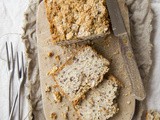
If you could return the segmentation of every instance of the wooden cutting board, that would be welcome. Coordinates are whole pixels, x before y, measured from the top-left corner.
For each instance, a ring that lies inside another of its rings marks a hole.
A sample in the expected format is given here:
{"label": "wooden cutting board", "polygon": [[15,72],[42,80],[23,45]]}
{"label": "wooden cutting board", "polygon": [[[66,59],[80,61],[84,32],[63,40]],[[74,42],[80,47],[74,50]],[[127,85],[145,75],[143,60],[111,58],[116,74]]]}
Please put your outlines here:
{"label": "wooden cutting board", "polygon": [[[51,42],[51,38],[49,28],[49,24],[47,20],[45,10],[44,3],[42,2],[39,6],[38,10],[37,19],[37,26],[36,30],[37,34],[38,56],[40,77],[41,87],[42,96],[44,113],[46,117],[47,120],[53,120],[50,115],[55,112],[57,116],[57,120],[64,120],[64,114],[68,114],[68,119],[71,120],[76,120],[78,117],[71,103],[64,97],[62,98],[62,102],[57,104],[54,100],[54,95],[53,93],[58,90],[55,86],[54,87],[55,83],[52,77],[46,74],[52,69],[52,68],[55,64],[58,67],[65,62],[67,58],[71,55],[74,50],[76,50],[77,46],[73,45],[68,48],[55,45],[54,46]],[[130,81],[127,74],[122,57],[120,53],[120,48],[118,43],[118,39],[111,34],[110,36],[105,39],[107,40],[99,41],[95,41],[92,45],[92,47],[96,49],[96,50],[110,61],[111,61],[111,67],[110,72],[114,75],[123,83],[124,87],[121,89],[120,94],[118,100],[120,111],[112,118],[109,120],[130,120],[132,117],[134,113],[135,107],[135,100],[132,94],[131,93],[131,86]],[[123,0],[118,0],[126,26],[126,27],[129,33],[129,20],[127,8],[125,7],[124,2]],[[53,57],[48,57],[48,52],[52,52],[54,54]],[[49,86],[52,90],[50,92],[46,92],[46,90]],[[60,62],[57,60],[55,56],[57,56],[60,58]]]}

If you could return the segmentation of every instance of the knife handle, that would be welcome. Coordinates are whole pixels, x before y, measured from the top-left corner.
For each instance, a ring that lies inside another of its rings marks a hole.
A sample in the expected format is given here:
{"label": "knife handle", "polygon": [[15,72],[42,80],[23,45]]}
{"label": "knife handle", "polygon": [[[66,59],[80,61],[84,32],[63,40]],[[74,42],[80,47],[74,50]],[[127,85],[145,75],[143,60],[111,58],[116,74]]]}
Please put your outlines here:
{"label": "knife handle", "polygon": [[146,95],[143,84],[138,68],[132,49],[129,38],[127,33],[122,34],[124,35],[119,36],[119,42],[122,55],[125,65],[125,67],[127,71],[129,78],[131,81],[132,92],[135,97],[135,99],[139,100],[141,101],[145,99]]}

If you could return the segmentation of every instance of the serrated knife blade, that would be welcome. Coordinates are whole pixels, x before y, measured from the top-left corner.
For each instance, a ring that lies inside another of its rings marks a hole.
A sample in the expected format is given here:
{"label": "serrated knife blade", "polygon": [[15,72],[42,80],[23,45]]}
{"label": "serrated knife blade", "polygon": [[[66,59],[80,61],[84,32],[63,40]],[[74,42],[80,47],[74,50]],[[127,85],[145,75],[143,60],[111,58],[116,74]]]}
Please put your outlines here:
{"label": "serrated knife blade", "polygon": [[120,48],[121,52],[124,62],[125,67],[127,71],[130,81],[131,79],[132,93],[135,97],[135,99],[140,100],[144,100],[146,96],[142,80],[136,63],[135,59],[130,42],[125,26],[120,10],[119,5],[117,1],[118,0],[106,0],[107,8],[109,12],[109,15],[111,20],[111,24],[114,35],[118,37],[119,41]]}

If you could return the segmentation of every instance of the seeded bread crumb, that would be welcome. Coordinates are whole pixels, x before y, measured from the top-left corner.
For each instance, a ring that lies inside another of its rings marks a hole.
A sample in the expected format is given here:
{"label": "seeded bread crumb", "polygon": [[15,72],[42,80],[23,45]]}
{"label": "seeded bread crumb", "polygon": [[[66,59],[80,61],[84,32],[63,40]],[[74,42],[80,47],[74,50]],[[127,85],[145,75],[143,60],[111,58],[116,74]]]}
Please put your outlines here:
{"label": "seeded bread crumb", "polygon": [[54,79],[64,93],[69,99],[71,101],[74,103],[78,103],[79,99],[83,97],[84,95],[88,90],[93,88],[99,84],[103,79],[104,74],[109,71],[108,65],[109,67],[109,61],[96,53],[91,47],[87,46],[83,48],[74,55],[58,70],[57,70],[55,74],[53,75]]}
{"label": "seeded bread crumb", "polygon": [[119,111],[118,104],[116,101],[117,97],[119,93],[119,89],[121,85],[119,81],[113,76],[109,76],[108,79],[103,80],[103,82],[101,83],[95,88],[87,92],[85,100],[81,101],[81,103],[75,106],[75,108],[77,111],[79,115],[82,120],[105,120],[110,118],[114,115]]}

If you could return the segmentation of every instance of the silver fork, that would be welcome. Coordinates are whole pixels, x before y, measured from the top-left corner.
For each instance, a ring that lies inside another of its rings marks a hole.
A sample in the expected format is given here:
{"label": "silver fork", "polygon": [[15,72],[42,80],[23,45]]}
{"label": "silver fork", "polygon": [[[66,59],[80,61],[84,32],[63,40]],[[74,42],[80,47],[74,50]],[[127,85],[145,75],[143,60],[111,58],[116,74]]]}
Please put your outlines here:
{"label": "silver fork", "polygon": [[19,83],[19,87],[15,98],[13,104],[9,118],[9,120],[13,119],[12,118],[12,116],[17,102],[18,108],[18,120],[20,120],[21,116],[21,110],[20,112],[21,107],[20,104],[21,102],[20,97],[21,93],[21,89],[24,79],[25,74],[24,63],[23,53],[21,53],[21,68],[18,66],[20,65],[18,52],[17,53],[17,60],[16,58],[17,64],[17,74],[18,72],[17,76],[18,74]]}
{"label": "silver fork", "polygon": [[[12,95],[12,82],[14,71],[14,65],[13,50],[13,45],[11,41],[10,45],[10,49],[9,51],[8,43],[6,41],[6,48],[7,58],[7,62],[9,77],[9,95],[8,93],[9,97],[9,114],[11,110]],[[11,56],[10,58],[9,52],[10,50],[10,52]]]}

